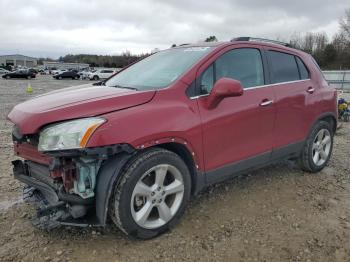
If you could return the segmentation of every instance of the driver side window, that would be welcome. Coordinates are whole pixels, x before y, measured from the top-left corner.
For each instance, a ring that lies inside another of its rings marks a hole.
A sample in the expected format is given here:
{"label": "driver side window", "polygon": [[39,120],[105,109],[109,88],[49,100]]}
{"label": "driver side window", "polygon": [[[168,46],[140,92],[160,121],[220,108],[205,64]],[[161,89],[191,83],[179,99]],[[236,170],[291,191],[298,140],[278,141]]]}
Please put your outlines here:
{"label": "driver side window", "polygon": [[254,48],[239,48],[227,52],[221,56],[210,66],[203,72],[200,78],[200,90],[201,94],[209,94],[213,87],[215,82],[216,81],[223,77],[235,79],[241,82],[244,88],[247,88],[257,86],[264,85],[264,76],[262,60],[261,55],[259,50]]}

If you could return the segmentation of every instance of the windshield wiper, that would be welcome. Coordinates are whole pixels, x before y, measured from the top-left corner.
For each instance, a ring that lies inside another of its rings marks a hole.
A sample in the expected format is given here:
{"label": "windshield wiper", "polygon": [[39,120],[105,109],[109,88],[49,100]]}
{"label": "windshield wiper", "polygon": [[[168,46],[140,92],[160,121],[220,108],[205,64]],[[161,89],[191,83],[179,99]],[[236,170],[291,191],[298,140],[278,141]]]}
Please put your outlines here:
{"label": "windshield wiper", "polygon": [[138,91],[138,89],[133,87],[122,86],[118,85],[113,85],[115,86],[111,86],[113,87],[125,89],[135,90]]}
{"label": "windshield wiper", "polygon": [[94,83],[91,85],[96,86],[105,86],[105,81],[102,81]]}

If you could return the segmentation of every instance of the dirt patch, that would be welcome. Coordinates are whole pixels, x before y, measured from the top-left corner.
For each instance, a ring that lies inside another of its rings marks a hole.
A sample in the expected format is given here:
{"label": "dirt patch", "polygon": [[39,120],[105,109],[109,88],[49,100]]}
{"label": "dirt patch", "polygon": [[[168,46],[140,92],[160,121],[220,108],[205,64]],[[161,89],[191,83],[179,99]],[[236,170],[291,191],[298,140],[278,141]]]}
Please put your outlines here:
{"label": "dirt patch", "polygon": [[82,81],[57,81],[41,76],[31,82],[35,94],[29,95],[25,91],[28,80],[0,80],[0,245],[0,261],[183,261],[350,261],[350,123],[345,123],[336,136],[333,156],[328,166],[318,174],[303,173],[294,163],[287,161],[246,175],[208,189],[192,200],[185,215],[178,226],[170,232],[153,240],[145,241],[131,240],[110,224],[105,230],[97,228],[62,228],[47,232],[34,228],[29,220],[36,213],[32,206],[20,201],[22,185],[11,177],[11,162],[13,158],[11,144],[11,123],[5,120],[6,113],[17,103],[38,94],[66,86],[86,83]]}

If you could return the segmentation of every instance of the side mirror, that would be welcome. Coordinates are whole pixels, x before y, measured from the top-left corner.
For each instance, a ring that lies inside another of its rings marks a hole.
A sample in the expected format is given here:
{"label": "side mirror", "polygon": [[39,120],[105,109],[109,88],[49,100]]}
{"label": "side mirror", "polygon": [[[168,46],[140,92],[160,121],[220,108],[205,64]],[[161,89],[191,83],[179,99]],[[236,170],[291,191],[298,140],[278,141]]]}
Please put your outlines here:
{"label": "side mirror", "polygon": [[222,78],[215,82],[213,89],[207,99],[207,108],[210,109],[215,108],[221,101],[223,99],[227,97],[232,97],[241,96],[243,93],[243,88],[240,81],[229,78]]}

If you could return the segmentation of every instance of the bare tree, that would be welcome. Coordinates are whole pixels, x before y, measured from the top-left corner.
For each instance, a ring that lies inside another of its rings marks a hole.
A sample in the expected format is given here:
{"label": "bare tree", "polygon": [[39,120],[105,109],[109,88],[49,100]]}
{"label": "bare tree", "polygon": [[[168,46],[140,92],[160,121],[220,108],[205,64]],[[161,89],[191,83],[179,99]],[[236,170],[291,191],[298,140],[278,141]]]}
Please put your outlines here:
{"label": "bare tree", "polygon": [[346,36],[344,32],[342,32],[335,34],[333,37],[332,43],[335,48],[337,52],[337,53],[341,53],[345,51],[348,45],[347,37]]}
{"label": "bare tree", "polygon": [[341,21],[339,21],[342,32],[344,32],[345,35],[350,42],[350,9],[346,9],[348,10],[345,10],[345,15],[344,17],[339,20]]}

